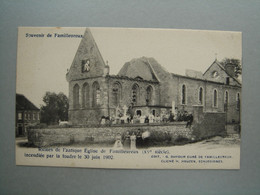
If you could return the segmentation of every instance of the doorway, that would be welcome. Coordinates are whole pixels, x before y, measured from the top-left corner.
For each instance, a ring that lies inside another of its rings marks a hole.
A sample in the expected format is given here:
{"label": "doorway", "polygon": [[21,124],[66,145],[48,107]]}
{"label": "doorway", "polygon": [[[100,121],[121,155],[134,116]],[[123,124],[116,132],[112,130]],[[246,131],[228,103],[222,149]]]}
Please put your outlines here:
{"label": "doorway", "polygon": [[23,134],[23,127],[22,126],[18,126],[18,136],[24,135]]}

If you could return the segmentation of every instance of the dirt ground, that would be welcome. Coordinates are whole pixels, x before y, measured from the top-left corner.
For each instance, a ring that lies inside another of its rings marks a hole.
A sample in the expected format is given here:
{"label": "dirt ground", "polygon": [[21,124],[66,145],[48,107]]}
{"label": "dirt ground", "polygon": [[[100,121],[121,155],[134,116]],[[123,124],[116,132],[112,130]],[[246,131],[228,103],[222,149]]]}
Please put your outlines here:
{"label": "dirt ground", "polygon": [[[211,149],[233,147],[239,147],[240,145],[240,140],[241,140],[238,134],[233,134],[225,137],[222,137],[218,136],[200,141],[198,142],[181,145],[170,146],[162,147],[163,148],[179,147],[184,148],[191,148],[189,147],[196,148]],[[20,138],[16,138],[16,146],[18,147],[27,148],[31,146],[28,146],[28,142],[26,137],[18,137]],[[89,145],[94,148],[97,147],[109,147],[107,146],[103,145],[92,144],[94,145]],[[72,147],[77,147],[77,145],[72,145],[74,146]],[[80,147],[82,147],[82,145],[78,145]]]}

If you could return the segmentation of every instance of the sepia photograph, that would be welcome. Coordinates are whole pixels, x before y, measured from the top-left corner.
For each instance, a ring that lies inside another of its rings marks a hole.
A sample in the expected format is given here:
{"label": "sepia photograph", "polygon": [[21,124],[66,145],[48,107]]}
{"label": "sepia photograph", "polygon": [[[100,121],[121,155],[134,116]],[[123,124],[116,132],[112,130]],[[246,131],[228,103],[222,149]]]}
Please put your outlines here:
{"label": "sepia photograph", "polygon": [[241,113],[242,67],[242,32],[174,29],[113,28],[36,27],[18,27],[16,95],[16,119],[15,123],[16,165],[49,166],[128,169],[240,169]]}

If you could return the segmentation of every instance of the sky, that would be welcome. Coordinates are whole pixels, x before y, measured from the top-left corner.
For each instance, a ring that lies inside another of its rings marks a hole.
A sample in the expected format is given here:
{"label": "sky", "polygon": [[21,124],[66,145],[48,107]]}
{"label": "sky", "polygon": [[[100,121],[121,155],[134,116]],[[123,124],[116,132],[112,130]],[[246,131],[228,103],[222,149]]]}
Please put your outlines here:
{"label": "sky", "polygon": [[[143,56],[155,58],[164,68],[170,72],[178,74],[185,75],[185,70],[190,69],[203,72],[211,65],[216,58],[220,61],[226,58],[231,58],[242,59],[242,35],[240,32],[193,30],[159,29],[144,29],[122,28],[90,28],[92,34],[103,57],[104,61],[108,61],[110,68],[110,74],[117,74],[124,63],[129,61],[134,58],[139,58]],[[23,94],[38,107],[44,104],[42,101],[44,94],[48,91],[59,93],[62,92],[68,96],[68,83],[66,80],[66,73],[72,63],[81,39],[77,38],[55,37],[55,34],[70,34],[83,35],[86,28],[75,28],[61,27],[63,28],[47,27],[23,27],[18,29],[17,70],[17,84],[16,89],[17,93]],[[28,37],[29,34],[38,36],[39,37]],[[47,38],[48,34],[53,36]],[[39,36],[44,35],[44,37]]]}

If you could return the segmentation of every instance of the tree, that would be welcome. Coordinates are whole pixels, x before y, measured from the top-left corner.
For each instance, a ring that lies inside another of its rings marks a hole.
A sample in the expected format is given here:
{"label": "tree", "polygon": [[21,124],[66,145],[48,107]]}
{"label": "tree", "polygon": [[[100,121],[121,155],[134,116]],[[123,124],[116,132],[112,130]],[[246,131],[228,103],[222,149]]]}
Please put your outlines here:
{"label": "tree", "polygon": [[42,105],[40,110],[41,114],[41,121],[42,123],[51,124],[57,124],[59,120],[63,121],[67,121],[68,119],[68,109],[69,107],[68,98],[62,93],[57,94],[52,92],[46,92],[46,93],[43,98],[43,103],[44,101],[45,105]]}
{"label": "tree", "polygon": [[238,59],[230,58],[226,58],[224,59],[220,62],[225,69],[227,68],[225,67],[229,64],[233,64],[235,67],[234,71],[236,79],[238,77],[240,77],[238,76],[242,74],[242,65],[240,60]]}

